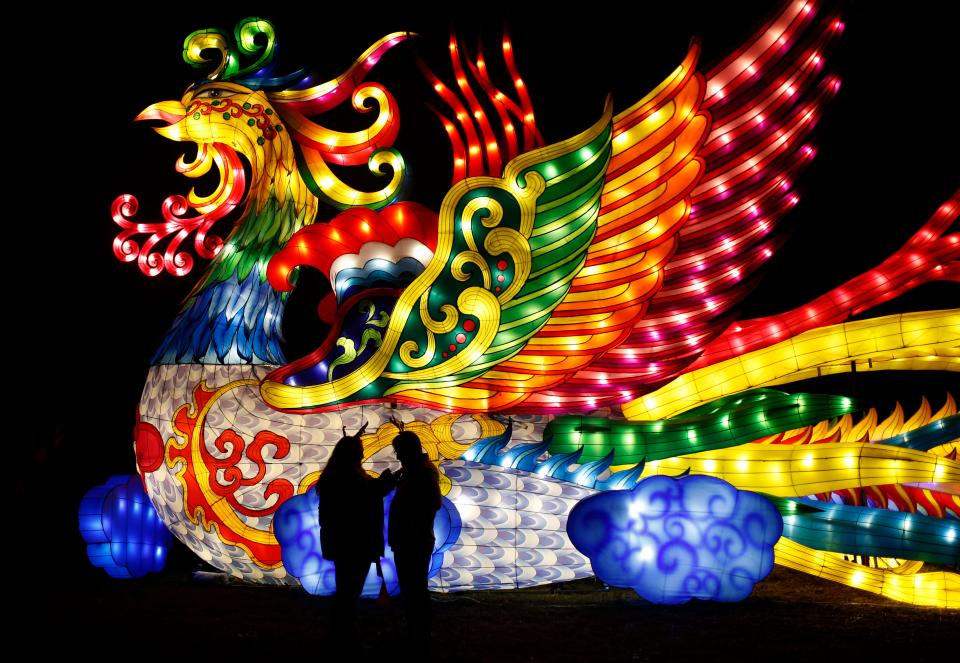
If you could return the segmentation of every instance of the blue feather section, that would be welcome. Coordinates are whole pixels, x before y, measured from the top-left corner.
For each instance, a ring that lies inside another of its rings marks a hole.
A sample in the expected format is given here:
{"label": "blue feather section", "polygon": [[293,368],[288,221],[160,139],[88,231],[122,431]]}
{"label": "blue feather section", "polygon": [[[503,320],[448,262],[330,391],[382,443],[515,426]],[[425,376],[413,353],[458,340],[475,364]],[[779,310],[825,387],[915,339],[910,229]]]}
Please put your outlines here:
{"label": "blue feather section", "polygon": [[644,468],[644,463],[609,475],[606,479],[600,480],[600,476],[611,467],[614,457],[613,451],[603,458],[578,465],[583,447],[572,452],[553,455],[542,461],[537,460],[550,447],[550,440],[538,443],[517,444],[504,452],[504,448],[510,442],[512,435],[512,420],[501,435],[480,439],[460,456],[465,460],[533,473],[539,476],[557,479],[600,490],[630,489],[638,482]]}
{"label": "blue feather section", "polygon": [[503,461],[507,467],[529,472],[534,472],[538,463],[538,458],[549,449],[549,441],[535,444],[524,444],[518,445],[509,450],[504,454]]}
{"label": "blue feather section", "polygon": [[613,473],[606,479],[601,481],[597,481],[593,487],[599,490],[623,490],[632,489],[635,484],[639,482],[645,467],[645,462],[640,462],[633,468]]}
{"label": "blue feather section", "polygon": [[[461,457],[466,460],[492,465],[502,466],[500,451],[510,440],[512,436],[512,421],[508,423],[504,432],[499,435],[492,437],[480,439],[470,447],[464,451]],[[530,446],[528,445],[518,445],[521,446]]]}
{"label": "blue feather section", "polygon": [[202,290],[179,314],[157,352],[151,360],[153,364],[271,364],[278,365],[286,363],[281,347],[281,323],[285,298],[260,277],[259,268],[254,268],[242,282],[234,274],[230,280],[211,285]]}
{"label": "blue feather section", "polygon": [[896,446],[925,451],[948,442],[960,436],[960,413],[933,422],[915,430],[889,438],[875,441],[876,443],[891,446]]}
{"label": "blue feather section", "polygon": [[263,89],[268,90],[280,90],[285,89],[299,80],[304,78],[307,73],[306,69],[299,69],[289,74],[278,76],[273,76],[275,67],[271,65],[255,72],[253,75],[237,79],[234,82],[245,86],[255,90]]}
{"label": "blue feather section", "polygon": [[872,556],[901,558],[947,565],[957,565],[960,561],[960,528],[956,520],[937,518],[916,514],[838,504],[808,499],[772,498],[783,515],[783,535],[801,544],[821,550]]}
{"label": "blue feather section", "polygon": [[552,455],[543,462],[538,464],[534,473],[542,477],[550,477],[565,480],[569,480],[570,472],[570,466],[578,462],[582,454],[582,447],[574,451]]}
{"label": "blue feather section", "polygon": [[613,462],[614,452],[611,450],[606,457],[580,465],[576,470],[569,472],[569,480],[580,485],[593,487],[596,483],[597,477],[609,468]]}

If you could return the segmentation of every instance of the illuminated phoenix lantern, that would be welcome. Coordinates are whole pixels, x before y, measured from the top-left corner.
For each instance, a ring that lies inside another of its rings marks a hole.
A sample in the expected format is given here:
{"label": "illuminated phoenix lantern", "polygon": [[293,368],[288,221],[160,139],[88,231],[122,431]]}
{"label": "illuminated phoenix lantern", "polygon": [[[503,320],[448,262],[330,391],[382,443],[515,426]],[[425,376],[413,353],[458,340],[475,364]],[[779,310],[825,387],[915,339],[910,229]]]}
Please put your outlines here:
{"label": "illuminated phoenix lantern", "polygon": [[[953,399],[938,410],[879,423],[874,412],[855,424],[849,399],[777,392],[768,386],[845,370],[956,369],[960,313],[937,311],[850,322],[845,320],[928,280],[958,279],[957,194],[943,205],[901,251],[870,271],[802,307],[770,318],[735,322],[732,313],[783,241],[777,224],[797,201],[794,181],[816,154],[808,141],[824,106],[841,85],[824,67],[831,47],[844,29],[839,17],[803,1],[790,3],[741,48],[705,73],[698,69],[699,45],[647,96],[619,111],[609,99],[592,125],[556,143],[543,140],[508,37],[502,40],[502,67],[449,41],[455,85],[422,67],[442,104],[437,112],[452,147],[454,180],[438,211],[402,198],[407,166],[393,145],[400,129],[396,100],[384,86],[365,79],[383,55],[413,35],[396,32],[371,45],[343,75],[318,85],[309,72],[276,73],[274,28],[264,19],[241,20],[234,32],[196,31],[184,41],[184,60],[214,70],[177,100],[155,103],[137,119],[163,121],[158,134],[198,145],[195,159],[180,159],[178,170],[194,178],[219,170],[219,183],[209,195],[172,196],[164,205],[162,222],[136,222],[136,199],[123,195],[114,202],[115,254],[149,274],[188,274],[195,263],[182,243],[210,262],[155,355],[141,401],[136,436],[137,463],[151,500],[172,532],[212,565],[249,580],[306,584],[302,534],[312,532],[305,501],[343,428],[371,427],[364,439],[368,470],[380,471],[396,462],[389,450],[396,416],[419,435],[440,469],[450,517],[431,581],[436,589],[527,586],[590,575],[591,559],[571,543],[565,527],[572,505],[601,490],[632,489],[643,476],[694,471],[779,498],[787,534],[776,546],[776,561],[911,602],[958,605],[956,575],[920,573],[891,558],[951,561],[917,542],[867,548],[887,566],[859,569],[839,553],[857,553],[810,524],[825,511],[795,499],[814,494],[845,497],[851,508],[887,507],[892,494],[919,517],[941,520],[930,527],[949,543],[960,501],[938,487],[914,488],[903,484],[960,482]],[[288,361],[280,333],[290,293],[305,267],[321,271],[331,288],[317,309],[326,331],[308,355]],[[324,114],[348,103],[373,120],[362,130],[342,133],[323,125]],[[364,188],[352,171],[366,168],[384,181]],[[223,239],[211,227],[232,212],[237,221]],[[615,417],[582,417],[603,407]]]}

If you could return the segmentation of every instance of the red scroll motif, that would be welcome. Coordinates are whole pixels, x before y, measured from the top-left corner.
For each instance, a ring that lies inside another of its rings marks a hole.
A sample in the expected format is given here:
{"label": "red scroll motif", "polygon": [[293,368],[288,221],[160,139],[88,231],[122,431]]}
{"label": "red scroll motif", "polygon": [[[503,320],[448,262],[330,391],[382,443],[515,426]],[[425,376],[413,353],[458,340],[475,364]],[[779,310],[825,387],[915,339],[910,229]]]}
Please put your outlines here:
{"label": "red scroll motif", "polygon": [[[181,244],[194,232],[194,249],[201,258],[210,259],[216,256],[223,246],[223,238],[209,232],[212,226],[236,208],[243,198],[245,191],[245,174],[239,157],[232,149],[220,144],[200,145],[197,159],[191,164],[178,164],[178,170],[187,173],[202,166],[211,158],[221,169],[221,179],[217,190],[211,198],[192,200],[179,195],[169,196],[162,205],[162,222],[134,222],[131,218],[137,214],[138,204],[137,198],[127,193],[117,197],[112,204],[111,211],[114,222],[123,229],[114,239],[113,248],[116,257],[125,263],[136,260],[142,272],[149,276],[156,276],[165,270],[173,275],[182,276],[190,272],[194,263],[193,257],[185,251],[180,251]],[[163,253],[155,250],[156,244],[173,235]],[[133,238],[137,235],[150,235],[141,245]],[[198,216],[186,217],[190,211],[198,212]]]}
{"label": "red scroll motif", "polygon": [[[184,404],[175,412],[173,428],[180,441],[168,444],[166,464],[175,470],[184,491],[185,512],[197,523],[209,530],[215,525],[219,538],[226,543],[237,546],[248,552],[252,560],[263,567],[274,568],[281,564],[280,547],[271,530],[254,529],[246,519],[273,515],[284,501],[294,494],[294,486],[288,479],[278,478],[267,483],[264,492],[265,502],[277,497],[270,505],[257,509],[241,504],[238,494],[250,487],[258,486],[266,474],[267,466],[263,454],[265,447],[271,446],[275,448],[274,458],[283,459],[290,453],[289,439],[269,431],[260,431],[248,445],[235,430],[224,430],[212,445],[223,457],[216,455],[208,448],[204,435],[205,420],[215,401],[234,388],[247,385],[249,381],[238,381],[215,390],[209,389],[202,383],[195,386],[193,404]],[[257,470],[253,476],[246,476],[241,466],[253,464]]]}

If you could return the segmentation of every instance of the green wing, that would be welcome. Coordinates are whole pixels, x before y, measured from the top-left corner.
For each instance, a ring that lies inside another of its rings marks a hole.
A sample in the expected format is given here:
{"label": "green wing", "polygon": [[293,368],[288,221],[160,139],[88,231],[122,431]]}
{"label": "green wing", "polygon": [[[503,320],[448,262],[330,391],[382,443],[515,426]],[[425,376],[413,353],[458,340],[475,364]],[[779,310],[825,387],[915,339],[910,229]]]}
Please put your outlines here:
{"label": "green wing", "polygon": [[398,345],[381,378],[395,381],[383,391],[387,395],[410,389],[435,388],[463,384],[516,354],[546,323],[555,307],[564,299],[576,274],[583,267],[589,246],[595,234],[602,186],[611,151],[611,110],[609,101],[601,119],[590,129],[571,139],[521,155],[506,166],[503,178],[477,177],[461,181],[447,194],[441,208],[437,252],[425,273],[405,292],[394,313],[394,320],[404,314],[404,302],[410,309]]}

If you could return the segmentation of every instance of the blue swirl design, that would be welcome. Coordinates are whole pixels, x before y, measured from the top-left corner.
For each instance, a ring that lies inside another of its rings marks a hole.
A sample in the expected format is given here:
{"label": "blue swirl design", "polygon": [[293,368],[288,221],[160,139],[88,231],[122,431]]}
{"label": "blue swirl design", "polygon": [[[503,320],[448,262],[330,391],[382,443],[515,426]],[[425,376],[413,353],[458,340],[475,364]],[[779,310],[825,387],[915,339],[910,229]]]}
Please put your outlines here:
{"label": "blue swirl design", "polygon": [[[274,533],[281,546],[281,555],[284,566],[291,575],[298,578],[306,591],[314,595],[332,595],[336,590],[334,563],[324,558],[320,542],[319,509],[319,495],[312,489],[306,493],[289,498],[278,510],[273,521]],[[459,538],[462,525],[461,517],[455,506],[448,499],[443,498],[442,508],[438,511],[434,521],[435,546],[428,577],[436,575],[440,569],[444,554]],[[381,563],[385,584],[390,595],[398,595],[399,589],[392,549],[387,545]],[[362,597],[375,598],[379,595],[381,583],[375,568],[372,564],[362,591]],[[383,531],[386,539],[389,510],[395,492],[391,492],[384,499],[384,516]]]}
{"label": "blue swirl design", "polygon": [[139,578],[149,573],[163,571],[172,538],[143,489],[142,481],[138,475],[118,475],[110,478],[107,482],[88,491],[81,501],[79,509],[79,528],[87,547],[87,555],[93,565],[103,568],[108,575],[117,578]]}
{"label": "blue swirl design", "polygon": [[755,584],[771,571],[774,559],[773,546],[781,536],[783,521],[776,507],[761,495],[741,490],[717,478],[695,475],[677,479],[658,475],[641,481],[631,490],[615,490],[587,497],[573,508],[567,522],[567,531],[575,547],[590,558],[595,574],[610,585],[633,588],[643,599],[662,604],[682,604],[693,598],[730,602],[746,599]]}
{"label": "blue swirl design", "polygon": [[881,440],[874,440],[874,442],[889,446],[897,446],[926,451],[960,437],[960,414],[955,414],[930,423],[914,430]]}

